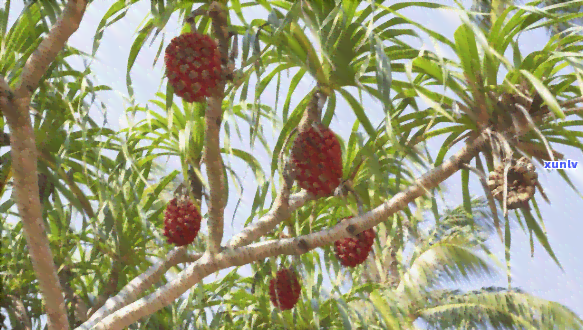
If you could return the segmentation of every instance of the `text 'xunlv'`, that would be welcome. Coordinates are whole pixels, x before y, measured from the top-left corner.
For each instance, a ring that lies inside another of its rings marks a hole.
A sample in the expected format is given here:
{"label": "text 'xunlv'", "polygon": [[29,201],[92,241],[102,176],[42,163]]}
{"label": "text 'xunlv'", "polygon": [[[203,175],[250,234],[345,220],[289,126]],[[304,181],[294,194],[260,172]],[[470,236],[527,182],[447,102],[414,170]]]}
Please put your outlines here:
{"label": "text 'xunlv'", "polygon": [[578,162],[577,161],[573,161],[569,159],[570,160],[562,161],[544,161],[544,169],[576,169],[578,164]]}

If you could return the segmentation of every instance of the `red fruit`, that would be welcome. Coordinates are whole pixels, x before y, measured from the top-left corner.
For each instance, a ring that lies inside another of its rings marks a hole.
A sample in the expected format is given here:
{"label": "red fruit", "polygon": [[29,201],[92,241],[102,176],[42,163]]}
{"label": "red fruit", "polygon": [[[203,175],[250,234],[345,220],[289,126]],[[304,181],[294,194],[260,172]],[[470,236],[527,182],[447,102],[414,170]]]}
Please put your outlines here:
{"label": "red fruit", "polygon": [[367,258],[373,246],[376,234],[372,228],[359,233],[356,238],[346,238],[338,240],[334,243],[335,247],[336,255],[342,265],[348,267],[354,267],[363,263]]}
{"label": "red fruit", "polygon": [[299,299],[301,292],[301,286],[294,271],[290,269],[283,269],[278,271],[275,278],[271,279],[269,288],[270,298],[271,301],[274,305],[282,310],[287,310],[292,309]]}
{"label": "red fruit", "polygon": [[188,102],[201,102],[206,97],[210,95],[212,90],[221,78],[221,65],[220,54],[216,42],[206,35],[202,35],[197,33],[187,33],[173,38],[165,51],[165,61],[167,77],[176,94]]}
{"label": "red fruit", "polygon": [[180,199],[174,198],[169,203],[166,209],[164,222],[165,226],[164,231],[164,236],[168,238],[168,243],[180,246],[191,244],[196,237],[200,229],[201,220],[201,216],[197,208],[190,199]]}
{"label": "red fruit", "polygon": [[333,131],[320,124],[316,124],[305,131],[299,133],[294,143],[291,159],[296,168],[296,179],[300,187],[307,190],[317,197],[320,197],[332,195],[334,191],[339,185],[343,176],[342,167],[342,153],[339,142]]}

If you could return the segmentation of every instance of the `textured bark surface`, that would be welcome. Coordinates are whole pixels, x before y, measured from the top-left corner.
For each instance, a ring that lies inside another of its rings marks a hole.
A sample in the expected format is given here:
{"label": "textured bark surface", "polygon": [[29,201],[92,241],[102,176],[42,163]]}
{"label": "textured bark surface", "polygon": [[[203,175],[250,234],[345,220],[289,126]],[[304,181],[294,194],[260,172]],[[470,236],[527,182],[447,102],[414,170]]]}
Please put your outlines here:
{"label": "textured bark surface", "polygon": [[13,93],[3,78],[0,96],[0,107],[6,118],[11,134],[10,139],[14,185],[14,196],[23,226],[24,232],[34,271],[37,276],[38,281],[48,319],[48,329],[68,330],[69,328],[62,287],[59,282],[43,221],[37,174],[37,151],[34,133],[29,112],[29,107],[32,95],[49,66],[64,47],[68,39],[78,28],[84,13],[87,1],[81,0],[70,0],[67,4],[62,16],[48,34],[26,63],[21,74],[19,82]]}
{"label": "textured bark surface", "polygon": [[[220,149],[220,134],[223,112],[222,105],[224,97],[225,83],[224,79],[218,83],[215,91],[212,96],[208,98],[208,106],[205,115],[205,132],[204,157],[210,190],[210,198],[208,202],[208,231],[209,233],[207,247],[212,256],[219,253],[224,230],[224,209],[226,204],[225,195],[225,188],[224,166]],[[213,2],[209,9],[209,15],[213,20],[213,29],[214,35],[217,40],[223,66],[228,63],[228,40],[229,36],[227,28],[228,26],[226,13],[222,5],[217,2]]]}

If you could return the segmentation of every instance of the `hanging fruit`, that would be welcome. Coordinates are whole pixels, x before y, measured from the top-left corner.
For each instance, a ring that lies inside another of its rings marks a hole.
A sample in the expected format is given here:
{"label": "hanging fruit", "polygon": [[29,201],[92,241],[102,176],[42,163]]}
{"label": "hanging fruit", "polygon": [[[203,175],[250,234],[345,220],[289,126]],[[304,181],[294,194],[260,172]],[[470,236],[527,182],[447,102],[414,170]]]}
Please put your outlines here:
{"label": "hanging fruit", "polygon": [[334,191],[339,185],[342,179],[343,174],[342,161],[342,152],[338,139],[332,130],[324,126],[320,123],[315,123],[304,131],[300,131],[294,142],[291,159],[296,169],[296,181],[300,187],[307,190],[315,196],[320,197],[332,195]]}
{"label": "hanging fruit", "polygon": [[186,33],[172,39],[165,51],[165,57],[166,73],[169,83],[173,88],[175,93],[186,101],[191,103],[204,101],[205,98],[211,95],[212,90],[216,87],[221,78],[221,65],[220,54],[215,41],[208,36],[196,33]]}
{"label": "hanging fruit", "polygon": [[276,277],[270,280],[269,294],[271,302],[277,307],[282,310],[288,310],[293,308],[298,301],[301,294],[301,286],[295,272],[290,269],[282,269],[276,272]]}
{"label": "hanging fruit", "polygon": [[[533,164],[527,158],[523,157],[518,160],[512,159],[511,164],[508,171],[507,180],[508,191],[507,196],[507,207],[509,210],[521,207],[528,207],[528,202],[534,195],[536,188],[538,175]],[[504,189],[504,164],[500,164],[489,174],[488,183],[488,187],[492,193],[493,197],[503,203]]]}
{"label": "hanging fruit", "polygon": [[374,230],[370,228],[356,235],[356,238],[346,238],[337,240],[334,244],[336,255],[342,265],[346,267],[355,267],[361,264],[366,260],[374,245],[374,240],[376,236]]}
{"label": "hanging fruit", "polygon": [[168,243],[180,246],[191,244],[199,233],[202,218],[197,208],[191,200],[187,197],[182,197],[180,198],[175,198],[170,201],[165,212],[164,229],[164,236],[167,236]]}

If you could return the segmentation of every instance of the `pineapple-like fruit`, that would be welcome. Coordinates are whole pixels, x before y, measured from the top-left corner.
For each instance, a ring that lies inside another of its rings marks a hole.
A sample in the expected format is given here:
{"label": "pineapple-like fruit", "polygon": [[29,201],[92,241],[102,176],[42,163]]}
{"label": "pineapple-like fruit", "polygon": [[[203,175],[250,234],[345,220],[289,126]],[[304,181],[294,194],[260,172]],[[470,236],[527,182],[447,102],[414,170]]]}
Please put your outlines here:
{"label": "pineapple-like fruit", "polygon": [[290,269],[282,269],[276,272],[276,277],[270,280],[269,294],[271,302],[277,307],[282,310],[288,310],[293,308],[299,299],[301,292],[301,286],[295,272]]}
{"label": "pineapple-like fruit", "polygon": [[291,158],[296,170],[296,181],[300,187],[307,190],[317,197],[331,196],[339,185],[342,179],[343,174],[342,161],[342,153],[339,141],[332,130],[320,124],[315,124],[308,129],[299,133],[294,142]]}
{"label": "pineapple-like fruit", "polygon": [[373,246],[375,237],[376,236],[374,230],[370,228],[356,235],[356,238],[346,238],[338,240],[334,243],[336,255],[342,265],[346,267],[355,267],[365,262]]}
{"label": "pineapple-like fruit", "polygon": [[196,237],[200,229],[202,218],[196,206],[188,197],[184,198],[175,198],[170,201],[165,211],[164,230],[164,234],[167,238],[168,243],[180,246],[191,244]]}
{"label": "pineapple-like fruit", "polygon": [[188,102],[200,102],[210,95],[213,90],[221,79],[221,65],[220,54],[216,42],[208,36],[196,33],[186,33],[172,39],[165,51],[165,58],[166,72],[169,82],[172,86],[176,94]]}
{"label": "pineapple-like fruit", "polygon": [[[535,193],[538,180],[538,176],[532,163],[527,158],[523,157],[517,160],[511,159],[511,165],[508,172],[507,183],[508,190],[507,197],[507,209],[510,210],[524,207],[528,208],[528,203]],[[494,198],[503,203],[504,185],[504,164],[501,164],[490,173],[487,184]]]}

